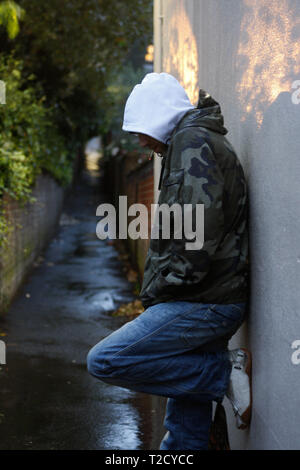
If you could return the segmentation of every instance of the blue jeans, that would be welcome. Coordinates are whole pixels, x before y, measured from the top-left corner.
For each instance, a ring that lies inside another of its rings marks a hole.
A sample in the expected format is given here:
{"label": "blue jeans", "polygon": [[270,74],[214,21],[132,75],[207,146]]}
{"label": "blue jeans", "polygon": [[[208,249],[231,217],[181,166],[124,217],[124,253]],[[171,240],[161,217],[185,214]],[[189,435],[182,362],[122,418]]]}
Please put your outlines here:
{"label": "blue jeans", "polygon": [[231,368],[227,350],[228,341],[244,321],[246,304],[209,304],[181,301],[175,301],[157,304],[146,309],[142,314],[102,340],[89,351],[87,358],[88,370],[90,374],[107,383],[127,388],[131,390],[168,397],[164,424],[167,432],[160,446],[160,450],[198,450],[207,449],[212,416],[212,401],[222,402],[228,386]]}

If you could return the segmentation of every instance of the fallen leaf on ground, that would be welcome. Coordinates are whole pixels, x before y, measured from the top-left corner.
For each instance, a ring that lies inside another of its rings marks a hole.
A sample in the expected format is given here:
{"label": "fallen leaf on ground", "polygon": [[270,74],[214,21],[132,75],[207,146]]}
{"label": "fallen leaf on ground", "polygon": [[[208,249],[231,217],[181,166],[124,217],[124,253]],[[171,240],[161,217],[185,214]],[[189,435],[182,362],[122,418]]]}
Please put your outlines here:
{"label": "fallen leaf on ground", "polygon": [[136,317],[141,314],[144,310],[144,308],[140,300],[136,300],[126,304],[122,304],[117,310],[112,313],[112,316],[118,316],[127,317],[129,321],[130,320]]}

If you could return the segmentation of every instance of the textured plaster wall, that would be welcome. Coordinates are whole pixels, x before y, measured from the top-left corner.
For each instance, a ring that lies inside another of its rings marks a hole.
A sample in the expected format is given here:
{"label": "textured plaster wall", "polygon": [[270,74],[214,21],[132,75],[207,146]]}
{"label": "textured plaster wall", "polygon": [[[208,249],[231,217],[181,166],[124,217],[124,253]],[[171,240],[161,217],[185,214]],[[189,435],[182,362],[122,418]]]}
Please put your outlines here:
{"label": "textured plaster wall", "polygon": [[234,146],[244,167],[248,183],[250,204],[251,294],[249,320],[231,341],[231,347],[244,346],[251,348],[253,356],[253,414],[250,431],[235,430],[231,407],[226,404],[232,449],[300,449],[300,364],[292,364],[292,343],[300,338],[300,106],[293,84],[300,78],[300,1],[295,0],[162,0],[155,3],[155,71],[165,71],[175,75],[187,90],[191,99],[195,104],[199,86],[205,89],[220,103],[228,132],[227,136]]}

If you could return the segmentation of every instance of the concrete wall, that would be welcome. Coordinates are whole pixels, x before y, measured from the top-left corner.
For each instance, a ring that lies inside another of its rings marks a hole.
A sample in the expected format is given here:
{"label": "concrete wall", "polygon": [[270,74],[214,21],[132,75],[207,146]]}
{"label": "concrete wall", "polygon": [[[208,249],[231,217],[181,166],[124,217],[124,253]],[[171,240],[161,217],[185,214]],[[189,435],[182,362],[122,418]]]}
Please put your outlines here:
{"label": "concrete wall", "polygon": [[300,108],[293,84],[300,79],[300,0],[162,0],[155,3],[155,71],[164,71],[174,74],[186,89],[195,105],[199,86],[205,89],[220,103],[229,132],[227,136],[234,146],[244,167],[248,182],[250,202],[251,301],[249,321],[231,341],[231,347],[244,346],[251,348],[253,356],[253,391],[254,407],[250,431],[235,430],[231,407],[226,405],[232,449],[300,449],[300,409],[299,405],[300,365],[292,362],[292,343],[300,338],[300,219],[299,215],[300,199],[299,177],[300,173]]}
{"label": "concrete wall", "polygon": [[62,207],[64,191],[49,175],[41,174],[37,178],[33,191],[32,196],[36,198],[36,202],[31,203],[27,203],[23,206],[17,201],[7,196],[4,197],[4,206],[10,228],[8,237],[8,241],[6,245],[0,249],[0,314],[4,312],[9,304],[30,268],[34,260],[52,236],[60,214]]}

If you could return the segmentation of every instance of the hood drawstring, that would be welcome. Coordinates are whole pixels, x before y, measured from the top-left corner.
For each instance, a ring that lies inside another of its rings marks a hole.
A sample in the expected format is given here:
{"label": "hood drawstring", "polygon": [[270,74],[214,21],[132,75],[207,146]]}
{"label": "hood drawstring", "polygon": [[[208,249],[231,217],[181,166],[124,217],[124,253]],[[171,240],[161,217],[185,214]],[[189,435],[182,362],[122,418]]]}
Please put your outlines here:
{"label": "hood drawstring", "polygon": [[161,188],[163,177],[164,169],[165,167],[166,155],[162,157],[161,168],[159,181],[158,190],[162,189]]}

